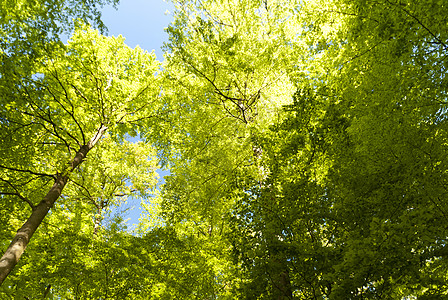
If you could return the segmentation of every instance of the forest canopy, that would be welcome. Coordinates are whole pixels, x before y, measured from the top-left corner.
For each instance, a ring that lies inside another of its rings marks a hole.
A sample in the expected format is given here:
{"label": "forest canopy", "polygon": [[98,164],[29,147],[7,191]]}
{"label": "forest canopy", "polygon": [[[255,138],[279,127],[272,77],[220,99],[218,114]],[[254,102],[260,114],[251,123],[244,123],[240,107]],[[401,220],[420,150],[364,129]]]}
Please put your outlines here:
{"label": "forest canopy", "polygon": [[[123,37],[105,37],[105,25],[101,20],[101,7],[118,1],[20,0],[0,5],[0,249],[0,299],[442,299],[448,296],[448,126],[447,122],[448,6],[445,1],[425,0],[356,1],[352,0],[173,0],[173,21],[168,27],[169,41],[165,44],[163,61],[141,48],[128,48]],[[123,218],[127,198],[142,198],[144,210],[136,230],[128,230]],[[170,170],[163,185],[158,185],[158,169]],[[65,44],[59,36],[66,32],[71,36]]]}

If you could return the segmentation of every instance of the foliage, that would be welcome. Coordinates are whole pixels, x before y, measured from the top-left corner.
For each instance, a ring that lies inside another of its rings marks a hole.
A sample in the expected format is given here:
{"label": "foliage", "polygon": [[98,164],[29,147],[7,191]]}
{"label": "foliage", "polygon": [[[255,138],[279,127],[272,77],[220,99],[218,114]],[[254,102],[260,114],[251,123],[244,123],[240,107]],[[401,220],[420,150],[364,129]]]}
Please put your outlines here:
{"label": "foliage", "polygon": [[[41,186],[72,157],[69,150],[96,132],[99,124],[108,124],[108,133],[71,177],[71,182],[43,225],[46,230],[38,234],[8,284],[12,289],[1,290],[7,296],[49,295],[55,298],[180,299],[436,299],[447,297],[447,274],[447,135],[446,100],[447,5],[442,1],[383,1],[331,0],[286,1],[174,0],[176,8],[162,70],[146,52],[125,47],[121,38],[105,38],[82,26],[63,51],[54,51],[48,58],[37,60],[31,77],[11,77],[12,89],[2,111],[2,133],[2,146],[2,210],[1,221],[16,225],[25,217],[24,210],[43,196]],[[139,230],[129,235],[119,216],[110,215],[111,206],[120,206],[131,192],[147,198]],[[170,173],[159,193],[153,194],[156,153]],[[144,141],[134,144],[126,141],[126,135],[141,134]],[[1,228],[1,242],[9,239],[14,229]]]}
{"label": "foliage", "polygon": [[[47,51],[51,49],[52,45],[60,41],[60,35],[69,32],[74,28],[73,20],[81,20],[87,23],[91,23],[102,31],[107,30],[101,19],[101,13],[100,9],[105,5],[111,4],[115,6],[119,3],[117,0],[86,1],[68,0],[48,0],[44,1],[26,0],[14,0],[12,1],[5,1],[0,4],[0,37],[2,62],[8,61],[8,57],[12,59],[10,62],[19,59],[23,62],[27,55],[34,57],[39,57]],[[7,70],[2,67],[2,72]]]}
{"label": "foliage", "polygon": [[[149,105],[148,98],[156,97],[158,88],[153,78],[158,66],[153,55],[139,49],[131,49],[123,44],[123,38],[105,38],[84,25],[76,31],[66,47],[48,57],[36,61],[35,72],[31,78],[17,76],[11,81],[19,84],[1,87],[6,91],[9,87],[9,102],[2,109],[2,163],[1,167],[2,181],[1,190],[2,198],[7,200],[4,209],[9,212],[5,217],[5,223],[18,226],[25,213],[33,215],[46,191],[51,185],[52,179],[70,175],[70,182],[51,212],[47,223],[57,228],[59,223],[74,220],[67,229],[61,228],[66,235],[73,231],[78,232],[67,240],[65,235],[50,233],[57,241],[62,238],[61,243],[67,245],[69,240],[78,239],[85,240],[87,235],[97,235],[103,217],[107,210],[122,203],[125,197],[133,195],[147,196],[156,183],[155,176],[157,162],[154,158],[155,152],[151,146],[142,142],[133,144],[123,140],[125,134],[137,134],[139,122],[150,118],[150,114],[156,114],[157,107]],[[98,129],[108,127],[108,133],[101,138],[99,145],[91,150],[85,162],[78,169],[72,170],[70,161],[79,146],[82,150]],[[15,228],[2,228],[2,247],[6,247]],[[45,236],[37,238],[37,245],[41,247],[47,243]],[[14,285],[14,277],[5,286]],[[23,270],[16,275],[23,280]],[[41,253],[37,252],[37,258],[42,259]],[[27,289],[20,289],[26,294]],[[51,267],[58,268],[54,263]]]}
{"label": "foliage", "polygon": [[[442,17],[445,6],[439,2],[411,3],[358,3],[354,1],[304,1],[301,5],[262,1],[223,1],[219,3],[190,1],[178,3],[178,14],[172,27],[166,68],[169,78],[184,89],[180,105],[170,102],[189,123],[182,123],[183,140],[177,147],[181,152],[171,160],[173,172],[165,187],[164,203],[168,218],[178,215],[177,224],[196,218],[196,226],[222,224],[219,230],[225,234],[223,242],[233,249],[233,262],[239,270],[229,273],[232,291],[238,298],[283,299],[364,298],[421,296],[425,297],[445,295],[443,249],[446,237],[444,200],[445,126],[445,24]],[[221,124],[228,118],[238,134],[229,140],[229,129],[217,126],[206,118],[212,118]],[[276,74],[286,74],[285,83],[270,90],[258,82],[275,82]],[[267,29],[270,15],[276,20],[277,36]],[[293,84],[297,90],[292,105],[285,93]],[[257,111],[249,118],[240,105],[251,104],[248,114]],[[252,103],[249,98],[258,91],[261,97]],[[266,111],[262,101],[268,101],[272,107]],[[300,15],[287,15],[300,8]],[[211,214],[218,214],[214,221],[208,221]],[[286,111],[282,113],[278,109],[285,104]],[[275,90],[280,100],[271,94]]]}

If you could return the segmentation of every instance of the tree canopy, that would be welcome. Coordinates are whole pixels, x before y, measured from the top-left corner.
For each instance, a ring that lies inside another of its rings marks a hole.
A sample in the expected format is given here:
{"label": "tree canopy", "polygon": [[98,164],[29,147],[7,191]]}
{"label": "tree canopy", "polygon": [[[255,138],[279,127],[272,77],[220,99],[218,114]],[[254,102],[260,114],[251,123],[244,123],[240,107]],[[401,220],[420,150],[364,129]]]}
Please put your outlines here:
{"label": "tree canopy", "polygon": [[[2,11],[1,32],[0,187],[0,244],[5,253],[0,262],[0,297],[7,299],[273,299],[441,299],[447,297],[448,163],[447,82],[448,6],[444,1],[268,0],[172,0],[175,9],[163,62],[159,63],[151,52],[126,47],[123,37],[106,37],[86,23],[102,28],[97,2],[57,1],[41,4],[25,0]],[[144,210],[136,230],[128,230],[121,212],[127,197],[142,198]],[[157,185],[157,171],[160,167],[170,171],[163,185]],[[65,45],[57,40],[61,30],[70,30],[73,35]],[[21,28],[35,28],[27,36],[20,35]],[[25,13],[19,6],[32,7]],[[42,19],[42,27],[34,26]]]}

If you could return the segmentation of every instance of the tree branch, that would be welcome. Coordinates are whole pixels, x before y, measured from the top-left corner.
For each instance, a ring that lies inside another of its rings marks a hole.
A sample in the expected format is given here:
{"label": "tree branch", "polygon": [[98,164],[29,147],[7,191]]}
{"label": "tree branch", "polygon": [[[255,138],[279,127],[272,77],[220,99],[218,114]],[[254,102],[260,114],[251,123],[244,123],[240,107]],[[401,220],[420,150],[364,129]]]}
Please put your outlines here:
{"label": "tree branch", "polygon": [[426,26],[415,16],[413,15],[407,10],[400,5],[393,3],[392,4],[389,0],[385,0],[391,5],[397,6],[409,16],[419,23],[428,33],[436,39],[438,43],[439,43],[446,49],[447,49],[447,45],[442,41]]}
{"label": "tree branch", "polygon": [[3,166],[5,165],[0,165],[0,169],[1,168],[13,171],[19,172],[26,173],[38,176],[42,176],[49,177],[53,179],[57,178],[55,177],[57,176],[53,174],[49,174],[37,172],[29,170],[20,169],[11,167]]}
{"label": "tree branch", "polygon": [[4,182],[10,186],[15,192],[14,193],[10,192],[1,192],[0,190],[0,194],[7,195],[14,195],[18,197],[25,202],[30,206],[32,210],[35,210],[35,205],[27,198],[21,195],[15,186],[8,181],[2,178],[0,178],[0,180]]}

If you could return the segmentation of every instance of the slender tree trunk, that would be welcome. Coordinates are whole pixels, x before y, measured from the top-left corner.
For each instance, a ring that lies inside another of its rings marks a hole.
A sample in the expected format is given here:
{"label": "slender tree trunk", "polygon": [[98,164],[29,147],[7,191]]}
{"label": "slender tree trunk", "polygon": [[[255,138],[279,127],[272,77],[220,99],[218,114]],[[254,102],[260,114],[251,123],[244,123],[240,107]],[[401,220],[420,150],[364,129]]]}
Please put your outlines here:
{"label": "slender tree trunk", "polygon": [[279,260],[283,258],[281,258],[277,260],[280,265],[277,271],[274,275],[273,282],[273,293],[275,296],[275,300],[293,299],[293,295],[292,291],[291,282],[287,265],[282,261]]}
{"label": "slender tree trunk", "polygon": [[86,158],[87,154],[99,140],[103,135],[107,128],[103,124],[98,130],[95,136],[86,145],[82,145],[69,165],[68,169],[62,173],[57,175],[55,182],[47,194],[33,210],[30,216],[16,234],[11,243],[0,260],[0,285],[1,285],[10,272],[11,272],[19,260],[26,248],[32,236],[47,214],[61,194],[63,189],[67,183],[69,178],[69,174],[82,163],[82,161]]}
{"label": "slender tree trunk", "polygon": [[[281,243],[278,239],[278,237],[282,236],[281,229],[277,228],[273,232],[278,232],[278,234],[271,234],[267,241],[267,247],[272,257],[270,262],[271,266],[271,274],[270,274],[272,286],[272,299],[278,300],[293,299],[290,275],[286,260],[283,253],[276,251]],[[258,167],[259,174],[258,183],[261,191],[265,187],[266,173],[260,164]],[[252,147],[254,159],[258,164],[261,160],[261,158],[263,151],[263,149],[255,144],[253,144]],[[276,212],[269,211],[271,214]],[[272,202],[275,199],[271,199]]]}
{"label": "slender tree trunk", "polygon": [[98,206],[97,209],[97,216],[95,216],[94,222],[94,226],[93,237],[95,238],[97,235],[100,228],[101,221],[102,217],[102,209],[104,209],[100,206]]}
{"label": "slender tree trunk", "polygon": [[281,236],[280,230],[278,227],[277,230],[271,230],[278,233],[271,233],[267,238],[267,248],[269,252],[269,262],[270,266],[268,271],[271,284],[272,299],[279,300],[293,299],[293,295],[292,291],[291,280],[289,274],[289,269],[287,261],[287,257],[283,250],[283,242],[277,237]]}
{"label": "slender tree trunk", "polygon": [[50,190],[44,198],[35,208],[28,219],[18,231],[8,248],[0,260],[0,282],[1,284],[16,265],[28,244],[30,239],[48,212],[60,195],[68,180],[68,176],[64,176],[58,175],[56,180]]}

